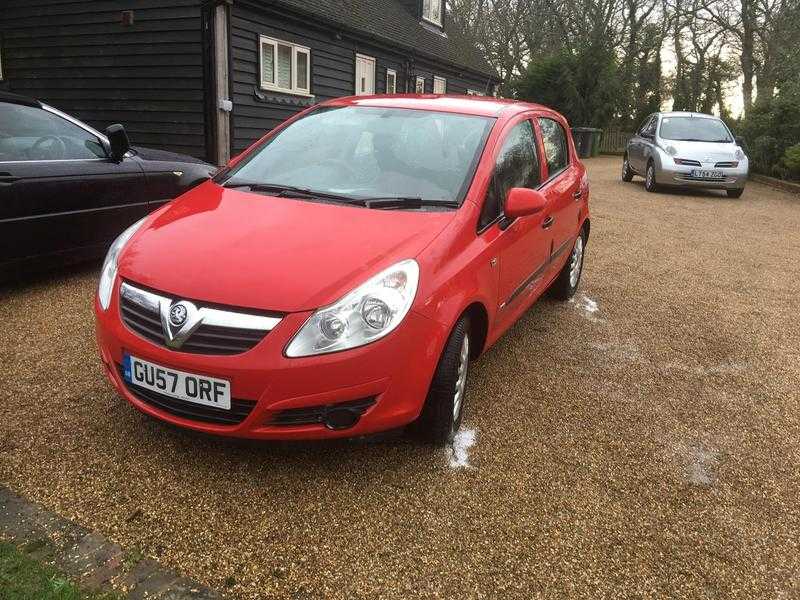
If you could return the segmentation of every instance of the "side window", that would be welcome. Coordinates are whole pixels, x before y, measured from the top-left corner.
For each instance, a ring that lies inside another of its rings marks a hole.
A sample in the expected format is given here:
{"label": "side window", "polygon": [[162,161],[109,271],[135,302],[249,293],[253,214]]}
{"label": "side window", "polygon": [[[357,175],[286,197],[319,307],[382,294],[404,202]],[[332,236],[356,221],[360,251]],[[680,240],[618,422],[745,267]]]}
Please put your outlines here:
{"label": "side window", "polygon": [[105,153],[97,137],[82,128],[59,116],[41,108],[0,102],[0,161],[61,160],[92,159],[105,158]]}
{"label": "side window", "polygon": [[658,123],[658,116],[654,115],[647,127],[645,133],[649,136],[653,137],[655,136]]}
{"label": "side window", "polygon": [[638,130],[637,130],[639,135],[645,134],[647,129],[653,118],[653,115],[649,115],[644,121]]}
{"label": "side window", "polygon": [[549,178],[567,167],[569,163],[569,154],[566,134],[562,126],[554,120],[546,118],[540,118],[539,122],[542,132],[542,137],[544,145]]}
{"label": "side window", "polygon": [[530,121],[524,121],[513,128],[506,138],[496,159],[495,170],[485,200],[478,226],[480,230],[496,219],[502,214],[504,201],[509,190],[514,187],[536,188],[540,183],[540,170],[533,128]]}

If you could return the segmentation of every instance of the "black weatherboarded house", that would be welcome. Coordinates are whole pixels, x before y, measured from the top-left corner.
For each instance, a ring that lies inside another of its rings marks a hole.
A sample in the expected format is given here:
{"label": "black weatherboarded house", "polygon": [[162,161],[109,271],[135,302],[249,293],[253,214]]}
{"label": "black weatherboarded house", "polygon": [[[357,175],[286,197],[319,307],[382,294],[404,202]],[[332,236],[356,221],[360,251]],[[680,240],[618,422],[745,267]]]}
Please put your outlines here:
{"label": "black weatherboarded house", "polygon": [[283,120],[307,106],[326,99],[356,94],[422,92],[426,93],[491,94],[497,77],[475,47],[450,26],[444,0],[222,0],[211,2],[192,0],[157,1],[153,0],[3,0],[0,15],[0,88],[32,96],[74,115],[101,129],[113,122],[124,123],[134,144],[187,153],[221,165]]}

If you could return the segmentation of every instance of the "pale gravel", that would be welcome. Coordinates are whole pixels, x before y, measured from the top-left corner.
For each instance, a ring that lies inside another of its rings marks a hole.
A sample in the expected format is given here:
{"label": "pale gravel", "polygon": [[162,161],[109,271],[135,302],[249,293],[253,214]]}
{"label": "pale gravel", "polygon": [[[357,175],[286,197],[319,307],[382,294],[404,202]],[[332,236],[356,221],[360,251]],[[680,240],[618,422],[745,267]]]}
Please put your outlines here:
{"label": "pale gravel", "polygon": [[25,496],[237,598],[538,598],[685,597],[800,598],[800,306],[800,198],[752,183],[739,201],[707,193],[647,194],[638,180],[627,185],[618,180],[619,158],[590,159],[593,220],[580,296],[597,304],[541,301],[472,369],[465,427],[481,432],[469,452],[470,469],[452,469],[442,453],[400,438],[327,444],[242,444],[195,435],[151,421],[120,400],[104,379],[95,350],[91,306],[96,267],[0,290],[0,481]]}

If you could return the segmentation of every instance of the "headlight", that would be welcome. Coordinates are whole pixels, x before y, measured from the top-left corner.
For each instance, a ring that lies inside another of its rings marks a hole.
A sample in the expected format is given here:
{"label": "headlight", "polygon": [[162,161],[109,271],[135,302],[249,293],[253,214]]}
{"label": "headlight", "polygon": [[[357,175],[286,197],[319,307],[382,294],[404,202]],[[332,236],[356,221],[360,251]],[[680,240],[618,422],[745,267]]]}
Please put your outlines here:
{"label": "headlight", "polygon": [[738,147],[735,153],[735,158],[739,160],[742,160],[746,157],[745,156],[744,152],[740,149]]}
{"label": "headlight", "polygon": [[98,289],[98,296],[100,304],[103,310],[108,309],[117,272],[117,261],[120,253],[128,241],[138,229],[146,218],[145,217],[128,227],[111,245],[105,258],[101,272]]}
{"label": "headlight", "polygon": [[668,145],[665,149],[665,150],[670,156],[674,156],[678,153],[674,146]]}
{"label": "headlight", "polygon": [[291,357],[300,357],[328,353],[362,346],[385,336],[397,327],[409,311],[416,293],[419,277],[419,266],[415,260],[409,259],[398,263],[379,273],[332,305],[320,309],[311,315],[286,348],[286,356]]}

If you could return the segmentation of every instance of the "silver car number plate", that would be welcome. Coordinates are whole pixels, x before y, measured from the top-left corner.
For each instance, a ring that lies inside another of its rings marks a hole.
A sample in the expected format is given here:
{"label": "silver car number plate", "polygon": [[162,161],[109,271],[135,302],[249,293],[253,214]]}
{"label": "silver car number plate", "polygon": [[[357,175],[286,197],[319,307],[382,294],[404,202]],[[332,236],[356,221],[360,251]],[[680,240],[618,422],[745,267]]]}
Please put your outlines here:
{"label": "silver car number plate", "polygon": [[724,177],[724,173],[722,171],[712,170],[705,170],[693,169],[690,174],[692,177],[704,179],[720,179]]}
{"label": "silver car number plate", "polygon": [[231,394],[229,381],[189,373],[168,368],[125,354],[123,358],[123,368],[124,378],[128,383],[160,393],[173,398],[227,410],[231,408]]}

